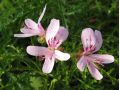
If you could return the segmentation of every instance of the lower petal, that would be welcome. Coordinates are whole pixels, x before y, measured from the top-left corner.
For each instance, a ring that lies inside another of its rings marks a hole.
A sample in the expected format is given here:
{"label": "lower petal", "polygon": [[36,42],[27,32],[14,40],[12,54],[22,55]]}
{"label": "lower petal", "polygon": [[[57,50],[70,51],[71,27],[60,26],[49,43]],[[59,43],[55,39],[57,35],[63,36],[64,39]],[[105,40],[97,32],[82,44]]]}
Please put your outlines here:
{"label": "lower petal", "polygon": [[86,58],[85,60],[84,56],[82,56],[77,63],[77,67],[81,72],[85,70],[84,69],[86,65]]}
{"label": "lower petal", "polygon": [[97,54],[94,54],[90,55],[90,57],[95,58],[95,59],[100,61],[100,62],[105,64],[114,62],[114,57],[112,55],[104,54],[105,55]]}
{"label": "lower petal", "polygon": [[55,60],[55,58],[53,56],[50,60],[50,57],[46,57],[45,61],[43,65],[42,71],[45,73],[51,73],[52,70],[54,66]]}
{"label": "lower petal", "polygon": [[93,78],[95,78],[97,80],[101,80],[103,77],[94,64],[95,63],[89,62],[87,62],[88,69]]}
{"label": "lower petal", "polygon": [[70,58],[70,54],[61,52],[62,51],[56,50],[55,51],[55,58],[56,58],[61,61],[66,61]]}

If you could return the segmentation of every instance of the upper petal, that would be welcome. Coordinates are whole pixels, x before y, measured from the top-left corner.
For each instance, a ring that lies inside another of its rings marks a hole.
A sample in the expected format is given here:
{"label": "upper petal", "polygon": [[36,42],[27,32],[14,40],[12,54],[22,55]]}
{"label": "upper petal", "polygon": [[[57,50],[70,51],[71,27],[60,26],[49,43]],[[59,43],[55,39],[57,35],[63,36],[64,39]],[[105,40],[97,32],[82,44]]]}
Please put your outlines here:
{"label": "upper petal", "polygon": [[46,34],[46,41],[48,45],[49,40],[53,39],[55,37],[59,30],[60,24],[59,20],[55,19],[52,19],[47,29]]}
{"label": "upper petal", "polygon": [[44,36],[45,35],[45,31],[41,24],[39,22],[38,27],[39,28],[35,30],[33,29],[27,28],[25,27],[20,29],[21,32],[25,34],[34,34],[40,36]]}
{"label": "upper petal", "polygon": [[20,31],[25,34],[28,34],[29,33],[29,29],[25,27],[23,28],[21,28]]}
{"label": "upper petal", "polygon": [[61,41],[65,41],[67,38],[69,33],[67,29],[66,28],[61,26],[59,29],[58,34],[57,32],[56,39],[57,39]]}
{"label": "upper petal", "polygon": [[101,47],[103,42],[101,32],[97,30],[95,30],[95,35],[96,39],[95,50],[92,52],[94,52],[98,51]]}
{"label": "upper petal", "polygon": [[58,32],[55,37],[56,37],[56,40],[60,42],[56,43],[55,47],[57,48],[58,47],[62,44],[62,42],[66,40],[68,36],[69,32],[68,31],[65,27],[60,27]]}
{"label": "upper petal", "polygon": [[54,66],[55,60],[54,56],[52,57],[45,57],[45,59],[42,70],[44,73],[51,73],[52,70]]}
{"label": "upper petal", "polygon": [[70,54],[61,52],[62,51],[56,50],[55,51],[55,58],[56,58],[61,61],[66,61],[70,58]]}
{"label": "upper petal", "polygon": [[38,24],[39,24],[43,17],[45,13],[46,9],[46,5],[45,5],[41,14],[38,20]]}
{"label": "upper petal", "polygon": [[114,57],[112,55],[104,54],[105,55],[97,54],[93,54],[89,56],[93,58],[97,61],[101,61],[100,62],[105,64],[114,62]]}
{"label": "upper petal", "polygon": [[48,51],[49,50],[45,47],[33,46],[28,46],[26,50],[28,54],[35,56],[47,55]]}
{"label": "upper petal", "polygon": [[88,69],[93,78],[95,78],[97,80],[101,80],[103,77],[96,67],[93,62],[89,62],[89,60],[87,63]]}
{"label": "upper petal", "polygon": [[84,69],[87,63],[86,64],[86,60],[84,56],[82,56],[77,63],[77,67],[81,72],[85,70]]}
{"label": "upper petal", "polygon": [[23,27],[25,28],[21,28],[20,31],[25,34],[14,34],[14,37],[29,37],[33,36],[40,35],[40,33],[38,31],[30,29]]}
{"label": "upper petal", "polygon": [[88,52],[94,50],[96,41],[94,31],[90,28],[86,28],[84,29],[83,29],[82,33],[81,38],[83,45],[84,51]]}
{"label": "upper petal", "polygon": [[31,29],[38,30],[38,26],[37,23],[30,19],[25,19],[25,23],[27,27]]}

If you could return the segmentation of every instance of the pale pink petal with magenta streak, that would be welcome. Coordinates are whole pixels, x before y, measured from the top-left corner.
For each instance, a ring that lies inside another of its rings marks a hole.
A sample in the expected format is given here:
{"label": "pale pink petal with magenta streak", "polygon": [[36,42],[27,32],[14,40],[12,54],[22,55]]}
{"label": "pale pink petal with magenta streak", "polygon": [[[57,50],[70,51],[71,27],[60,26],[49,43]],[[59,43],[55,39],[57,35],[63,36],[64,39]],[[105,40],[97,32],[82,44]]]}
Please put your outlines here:
{"label": "pale pink petal with magenta streak", "polygon": [[60,27],[58,32],[55,37],[56,38],[54,42],[54,46],[55,48],[59,47],[62,43],[64,41],[67,39],[69,33],[67,29],[64,27]]}
{"label": "pale pink petal with magenta streak", "polygon": [[96,40],[94,32],[91,28],[87,28],[83,29],[81,36],[81,38],[83,46],[85,52],[88,52],[94,50],[95,46]]}
{"label": "pale pink petal with magenta streak", "polygon": [[[46,32],[46,41],[48,45],[48,46],[52,43],[53,43],[54,38],[58,32],[59,30],[60,24],[59,20],[55,19],[53,19],[51,20]],[[51,40],[52,40],[52,41],[51,42]]]}
{"label": "pale pink petal with magenta streak", "polygon": [[98,51],[101,47],[103,42],[101,32],[97,30],[95,30],[95,35],[96,39],[95,50],[92,52],[94,52]]}

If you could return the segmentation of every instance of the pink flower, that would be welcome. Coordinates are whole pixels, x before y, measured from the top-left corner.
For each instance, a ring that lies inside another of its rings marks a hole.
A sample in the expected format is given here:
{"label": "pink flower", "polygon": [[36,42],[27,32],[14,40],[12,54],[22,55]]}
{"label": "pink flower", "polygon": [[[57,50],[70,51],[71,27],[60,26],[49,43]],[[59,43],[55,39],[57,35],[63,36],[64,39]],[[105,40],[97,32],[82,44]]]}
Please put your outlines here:
{"label": "pink flower", "polygon": [[44,28],[42,26],[40,22],[42,19],[44,15],[46,8],[46,4],[45,6],[42,13],[39,18],[38,21],[38,23],[37,23],[30,19],[26,19],[25,22],[25,26],[21,29],[19,30],[24,34],[14,34],[14,37],[29,37],[38,35],[39,36],[44,36],[45,34]]}
{"label": "pink flower", "polygon": [[32,46],[28,46],[27,49],[27,53],[34,56],[44,56],[45,59],[42,70],[44,73],[50,73],[52,70],[54,66],[55,61],[55,57],[56,58],[61,61],[67,61],[70,57],[71,56],[67,53],[64,53],[56,49],[62,44],[62,42],[66,40],[68,36],[68,30],[65,28],[60,26],[60,24],[59,20],[53,19],[52,19],[47,29],[46,34],[46,40],[48,47],[46,48],[47,47]]}
{"label": "pink flower", "polygon": [[77,63],[77,66],[80,71],[84,71],[85,66],[87,65],[89,71],[92,76],[93,77],[97,80],[101,80],[103,77],[99,71],[98,72],[98,67],[94,64],[96,63],[101,65],[110,63],[114,62],[114,57],[111,55],[105,54],[101,55],[103,54],[93,54],[96,52],[101,48],[103,40],[102,41],[102,36],[100,31],[96,30],[95,29],[95,33],[91,28],[87,28],[83,30],[82,33],[81,37],[84,50],[84,52],[83,52],[81,57]]}

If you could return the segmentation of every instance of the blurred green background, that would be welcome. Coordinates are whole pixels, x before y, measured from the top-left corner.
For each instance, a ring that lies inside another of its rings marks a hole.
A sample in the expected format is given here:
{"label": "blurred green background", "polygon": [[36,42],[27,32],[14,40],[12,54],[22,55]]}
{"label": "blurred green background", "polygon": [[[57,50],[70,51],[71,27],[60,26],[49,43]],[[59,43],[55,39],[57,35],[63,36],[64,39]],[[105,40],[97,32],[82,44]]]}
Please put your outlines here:
{"label": "blurred green background", "polygon": [[[118,0],[0,0],[0,90],[118,90],[119,77],[118,50],[119,52],[118,45],[119,41],[118,40],[119,37],[118,32],[119,32],[118,27],[118,21],[119,17],[118,10]],[[54,18],[60,19],[62,25],[68,28],[69,32],[69,36],[67,40],[61,46],[64,50],[64,52],[69,52],[71,55],[71,60],[64,62],[57,62],[51,74],[46,75],[41,71],[43,62],[40,61],[36,58],[31,56],[26,53],[26,47],[31,44],[40,45],[37,41],[37,37],[27,38],[15,38],[12,36],[16,33],[20,33],[20,29],[23,25],[25,18],[31,18],[37,22],[37,20],[43,8],[47,2],[47,9],[44,17],[41,22],[46,29],[51,19]],[[85,27],[90,27],[101,31],[103,36],[103,45],[98,53],[104,54],[104,53],[108,54],[112,54],[115,58],[115,62],[111,64],[106,65],[100,69],[100,71],[104,77],[100,82],[92,78],[89,72],[86,67],[84,72],[82,73],[77,69],[76,64],[77,60],[76,59],[76,55],[82,47],[82,45],[80,37],[82,29],[87,28]]]}

